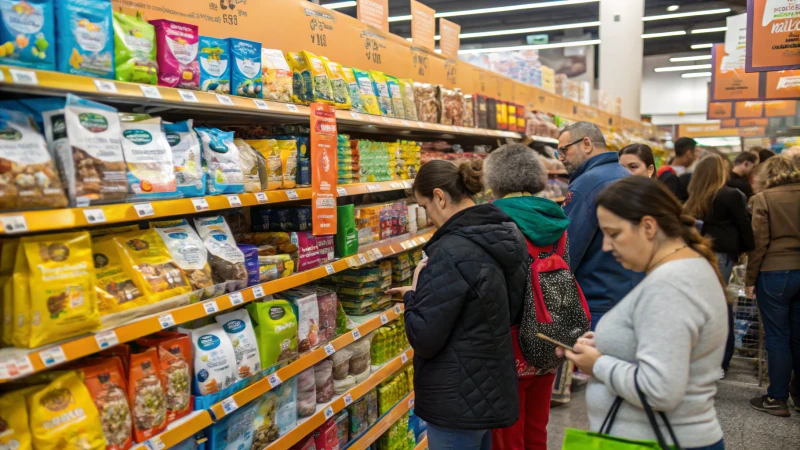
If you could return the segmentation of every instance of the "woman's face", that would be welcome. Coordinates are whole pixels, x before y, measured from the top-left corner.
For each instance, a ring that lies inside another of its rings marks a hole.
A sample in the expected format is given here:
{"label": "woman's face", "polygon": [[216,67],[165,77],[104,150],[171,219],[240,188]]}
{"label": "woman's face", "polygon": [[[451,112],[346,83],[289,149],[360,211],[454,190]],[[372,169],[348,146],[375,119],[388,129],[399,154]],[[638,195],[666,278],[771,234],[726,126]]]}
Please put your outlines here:
{"label": "woman's face", "polygon": [[634,175],[649,177],[654,173],[655,169],[652,165],[648,166],[635,154],[625,154],[620,157],[620,163]]}
{"label": "woman's face", "polygon": [[645,272],[650,262],[654,246],[654,239],[648,235],[655,235],[654,230],[646,229],[654,226],[652,218],[645,222],[646,217],[641,224],[636,225],[614,214],[604,207],[600,206],[597,211],[599,225],[604,234],[602,250],[610,253],[627,269],[639,272]]}
{"label": "woman's face", "polygon": [[415,192],[415,197],[419,206],[425,209],[428,217],[435,227],[440,228],[452,214],[448,213],[450,201],[450,197],[439,189],[435,189],[432,198],[428,198]]}

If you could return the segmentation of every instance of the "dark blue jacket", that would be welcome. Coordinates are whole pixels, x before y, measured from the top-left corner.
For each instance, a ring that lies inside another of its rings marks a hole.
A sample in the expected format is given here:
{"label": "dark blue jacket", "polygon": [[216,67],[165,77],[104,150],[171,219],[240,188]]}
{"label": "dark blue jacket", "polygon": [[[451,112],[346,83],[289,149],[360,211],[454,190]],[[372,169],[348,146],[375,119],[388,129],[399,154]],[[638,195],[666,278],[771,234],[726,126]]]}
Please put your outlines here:
{"label": "dark blue jacket", "polygon": [[644,276],[623,268],[611,254],[602,250],[603,233],[599,228],[597,216],[595,198],[605,188],[621,178],[630,176],[630,172],[619,164],[619,155],[615,152],[608,152],[591,158],[583,163],[571,177],[568,194],[563,207],[570,220],[568,231],[570,242],[569,248],[570,266],[587,300],[592,315],[601,315],[608,311],[633,289]]}

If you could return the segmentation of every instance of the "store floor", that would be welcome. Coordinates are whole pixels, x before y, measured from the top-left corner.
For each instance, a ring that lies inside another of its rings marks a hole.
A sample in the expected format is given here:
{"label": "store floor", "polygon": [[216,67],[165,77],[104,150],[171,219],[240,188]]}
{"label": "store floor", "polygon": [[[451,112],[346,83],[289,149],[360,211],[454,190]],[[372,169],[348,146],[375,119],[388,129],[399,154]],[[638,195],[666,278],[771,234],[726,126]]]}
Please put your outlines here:
{"label": "store floor", "polygon": [[[800,413],[795,413],[789,418],[774,417],[752,409],[748,403],[750,398],[763,392],[756,386],[757,381],[753,375],[752,362],[735,361],[727,378],[719,383],[715,404],[723,430],[727,450],[758,450],[795,449],[800,448]],[[564,430],[569,427],[573,428],[588,429],[588,419],[586,413],[585,391],[574,393],[571,400],[567,405],[552,409],[548,429],[548,450],[558,450],[562,448]]]}

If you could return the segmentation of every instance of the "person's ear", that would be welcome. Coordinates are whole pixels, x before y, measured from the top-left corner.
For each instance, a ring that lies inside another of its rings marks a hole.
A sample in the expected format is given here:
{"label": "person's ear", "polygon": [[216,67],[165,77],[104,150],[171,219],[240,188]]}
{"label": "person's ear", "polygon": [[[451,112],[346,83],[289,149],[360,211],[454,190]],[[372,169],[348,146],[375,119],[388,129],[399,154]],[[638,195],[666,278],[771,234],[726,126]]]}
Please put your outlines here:
{"label": "person's ear", "polygon": [[434,202],[438,205],[441,210],[445,209],[447,205],[447,200],[444,193],[442,189],[436,187],[433,191],[433,198]]}
{"label": "person's ear", "polygon": [[654,166],[655,165],[649,165],[647,169],[648,177],[652,177],[656,170]]}
{"label": "person's ear", "polygon": [[640,222],[640,227],[643,232],[645,236],[648,240],[653,240],[658,232],[658,225],[656,220],[651,216],[644,216]]}
{"label": "person's ear", "polygon": [[584,137],[582,143],[583,149],[586,154],[587,154],[591,153],[593,149],[593,145],[590,138],[588,137]]}

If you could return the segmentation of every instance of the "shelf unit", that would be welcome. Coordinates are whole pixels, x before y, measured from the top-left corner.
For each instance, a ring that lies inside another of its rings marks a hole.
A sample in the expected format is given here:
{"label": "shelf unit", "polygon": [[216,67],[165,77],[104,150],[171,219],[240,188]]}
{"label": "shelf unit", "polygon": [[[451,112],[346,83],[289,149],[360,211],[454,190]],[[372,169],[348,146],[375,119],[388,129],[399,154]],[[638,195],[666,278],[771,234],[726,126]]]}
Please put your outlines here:
{"label": "shelf unit", "polygon": [[405,414],[413,408],[415,396],[413,391],[395,405],[392,409],[381,417],[376,423],[350,443],[343,450],[365,450],[369,449],[370,445],[376,441],[394,424]]}
{"label": "shelf unit", "polygon": [[427,437],[424,437],[417,445],[415,448],[415,450],[425,450],[428,448]]}

